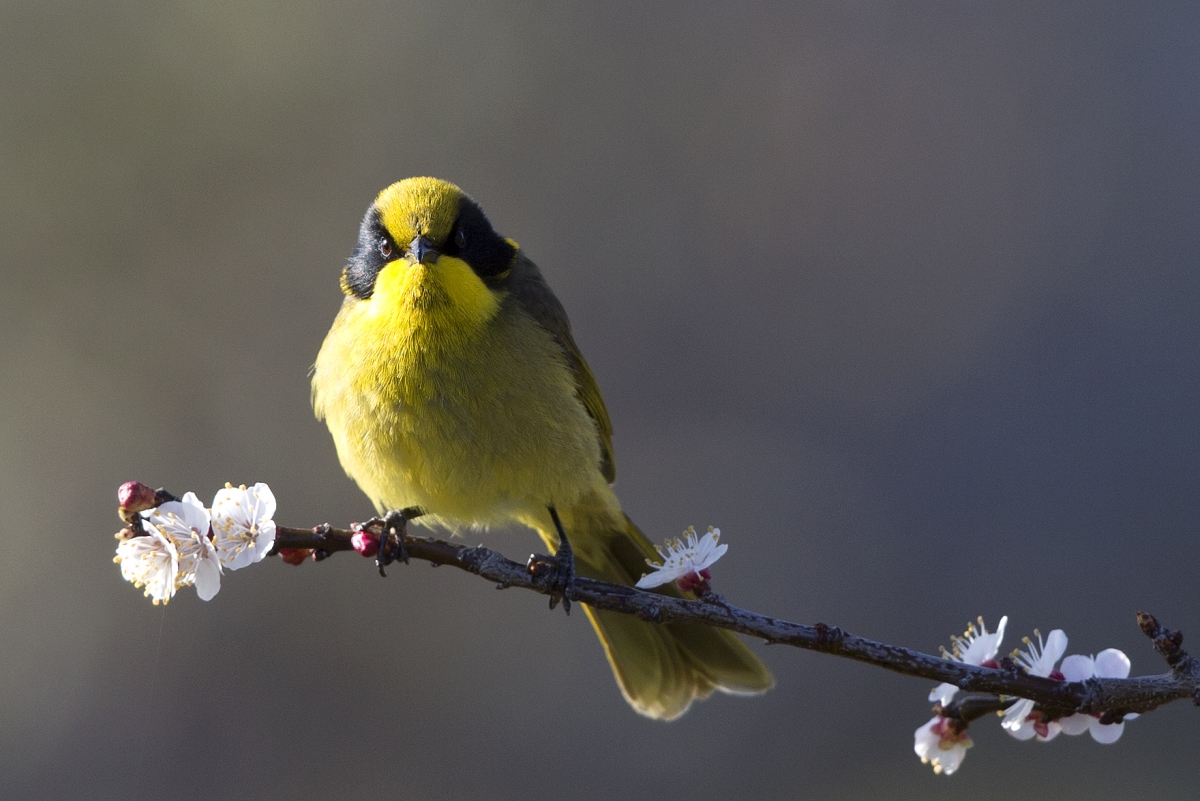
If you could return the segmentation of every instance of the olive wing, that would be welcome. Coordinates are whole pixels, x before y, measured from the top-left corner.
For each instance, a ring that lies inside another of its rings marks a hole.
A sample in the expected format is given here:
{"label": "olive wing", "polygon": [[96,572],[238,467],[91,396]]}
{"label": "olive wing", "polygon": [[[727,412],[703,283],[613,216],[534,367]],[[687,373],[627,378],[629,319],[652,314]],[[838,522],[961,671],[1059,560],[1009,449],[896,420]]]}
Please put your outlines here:
{"label": "olive wing", "polygon": [[572,337],[568,318],[564,309],[544,279],[536,265],[518,250],[511,271],[493,286],[507,291],[510,298],[554,336],[562,348],[568,364],[575,378],[577,396],[596,424],[601,452],[601,472],[609,483],[616,481],[615,462],[612,445],[612,426],[597,382]]}

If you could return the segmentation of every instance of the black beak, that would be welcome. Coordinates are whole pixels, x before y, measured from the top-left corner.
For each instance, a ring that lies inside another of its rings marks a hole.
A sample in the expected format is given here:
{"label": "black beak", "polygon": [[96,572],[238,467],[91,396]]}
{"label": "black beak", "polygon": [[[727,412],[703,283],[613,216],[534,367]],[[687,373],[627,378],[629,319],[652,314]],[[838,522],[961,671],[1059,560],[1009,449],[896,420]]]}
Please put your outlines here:
{"label": "black beak", "polygon": [[433,264],[441,254],[425,236],[417,236],[410,242],[408,255],[415,264]]}

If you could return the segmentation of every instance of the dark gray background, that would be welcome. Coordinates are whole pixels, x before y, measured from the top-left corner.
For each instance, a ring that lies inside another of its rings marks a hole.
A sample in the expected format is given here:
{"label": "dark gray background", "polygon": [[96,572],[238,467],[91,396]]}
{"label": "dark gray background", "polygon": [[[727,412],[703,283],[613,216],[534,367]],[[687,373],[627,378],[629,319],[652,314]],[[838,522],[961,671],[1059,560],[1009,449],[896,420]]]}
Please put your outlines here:
{"label": "dark gray background", "polygon": [[[1195,798],[1198,712],[1181,702],[1131,724],[1115,747],[1080,738],[1019,744],[986,719],[959,775],[939,779],[912,754],[912,731],[929,717],[928,683],[797,650],[760,648],[780,686],[762,699],[714,698],[671,725],[642,720],[624,706],[584,617],[547,613],[544,599],[416,564],[380,580],[366,561],[346,555],[296,569],[272,561],[231,576],[208,605],[187,591],[163,612],[122,581],[111,559],[115,486],[131,477],[208,497],[226,481],[271,483],[286,525],[362,519],[370,508],[339,468],[326,429],[311,417],[306,373],[341,299],[336,280],[364,208],[385,184],[427,173],[459,182],[540,265],[567,308],[612,412],[622,502],[653,538],[719,524],[731,551],[717,569],[717,588],[739,605],[933,651],[975,615],[1012,617],[1006,652],[1035,627],[1067,629],[1074,653],[1124,648],[1138,674],[1163,669],[1133,622],[1141,607],[1200,640],[1199,374],[1200,14],[1194,4],[754,4],[593,5],[37,3],[0,5],[0,343],[0,796],[7,798],[847,798]],[[533,535],[508,531],[486,540],[519,559],[535,548]]]}

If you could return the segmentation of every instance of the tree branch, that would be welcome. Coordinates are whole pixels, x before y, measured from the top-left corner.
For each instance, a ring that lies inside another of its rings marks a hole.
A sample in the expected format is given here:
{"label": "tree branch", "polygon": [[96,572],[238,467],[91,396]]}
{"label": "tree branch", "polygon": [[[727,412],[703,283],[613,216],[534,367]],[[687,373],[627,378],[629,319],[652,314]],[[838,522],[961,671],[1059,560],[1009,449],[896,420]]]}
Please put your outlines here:
{"label": "tree branch", "polygon": [[[1066,682],[1028,675],[1009,659],[1002,660],[1000,669],[979,667],[864,638],[827,624],[798,624],[740,609],[711,592],[694,599],[674,597],[577,576],[567,598],[599,609],[634,615],[649,622],[689,622],[727,629],[774,644],[783,644],[852,659],[906,675],[952,684],[971,694],[948,706],[941,713],[966,723],[987,711],[1004,708],[1014,696],[1033,700],[1050,719],[1079,712],[1101,716],[1102,722],[1118,722],[1128,713],[1145,713],[1173,700],[1191,698],[1200,706],[1200,661],[1181,649],[1182,633],[1163,628],[1153,616],[1138,611],[1138,623],[1171,668],[1163,674],[1123,679],[1092,678],[1084,682]],[[484,577],[501,588],[518,587],[554,597],[563,591],[550,578],[487,548],[460,545],[433,538],[407,536],[404,540],[408,556],[438,565],[448,565]],[[356,532],[323,525],[308,529],[278,527],[273,553],[286,549],[312,549],[318,561],[337,551],[354,550],[350,539]]]}

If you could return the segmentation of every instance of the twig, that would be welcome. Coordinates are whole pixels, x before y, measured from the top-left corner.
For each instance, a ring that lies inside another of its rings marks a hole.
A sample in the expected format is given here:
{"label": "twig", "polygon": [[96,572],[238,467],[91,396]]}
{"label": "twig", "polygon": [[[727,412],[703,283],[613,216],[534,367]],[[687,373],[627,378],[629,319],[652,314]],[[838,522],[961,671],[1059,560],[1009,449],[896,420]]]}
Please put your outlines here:
{"label": "twig", "polygon": [[[569,599],[595,608],[633,615],[650,622],[691,622],[727,629],[771,643],[784,644],[864,662],[902,674],[952,684],[971,694],[948,706],[944,713],[965,723],[1010,703],[1013,697],[1031,699],[1052,718],[1079,712],[1101,716],[1104,722],[1120,721],[1125,714],[1146,712],[1172,701],[1191,697],[1200,706],[1200,662],[1181,648],[1182,633],[1163,628],[1153,616],[1138,611],[1138,623],[1171,667],[1167,673],[1123,679],[1093,678],[1083,682],[1066,682],[1028,675],[1006,659],[1000,669],[979,667],[864,638],[827,624],[801,625],[741,609],[714,595],[714,600],[679,598],[577,576]],[[561,590],[527,568],[488,548],[458,545],[438,539],[409,536],[405,542],[409,557],[474,573],[499,586],[523,588],[548,595]],[[313,549],[320,559],[338,551],[352,550],[352,531],[322,525],[309,529],[278,527],[274,552],[285,549]]]}

